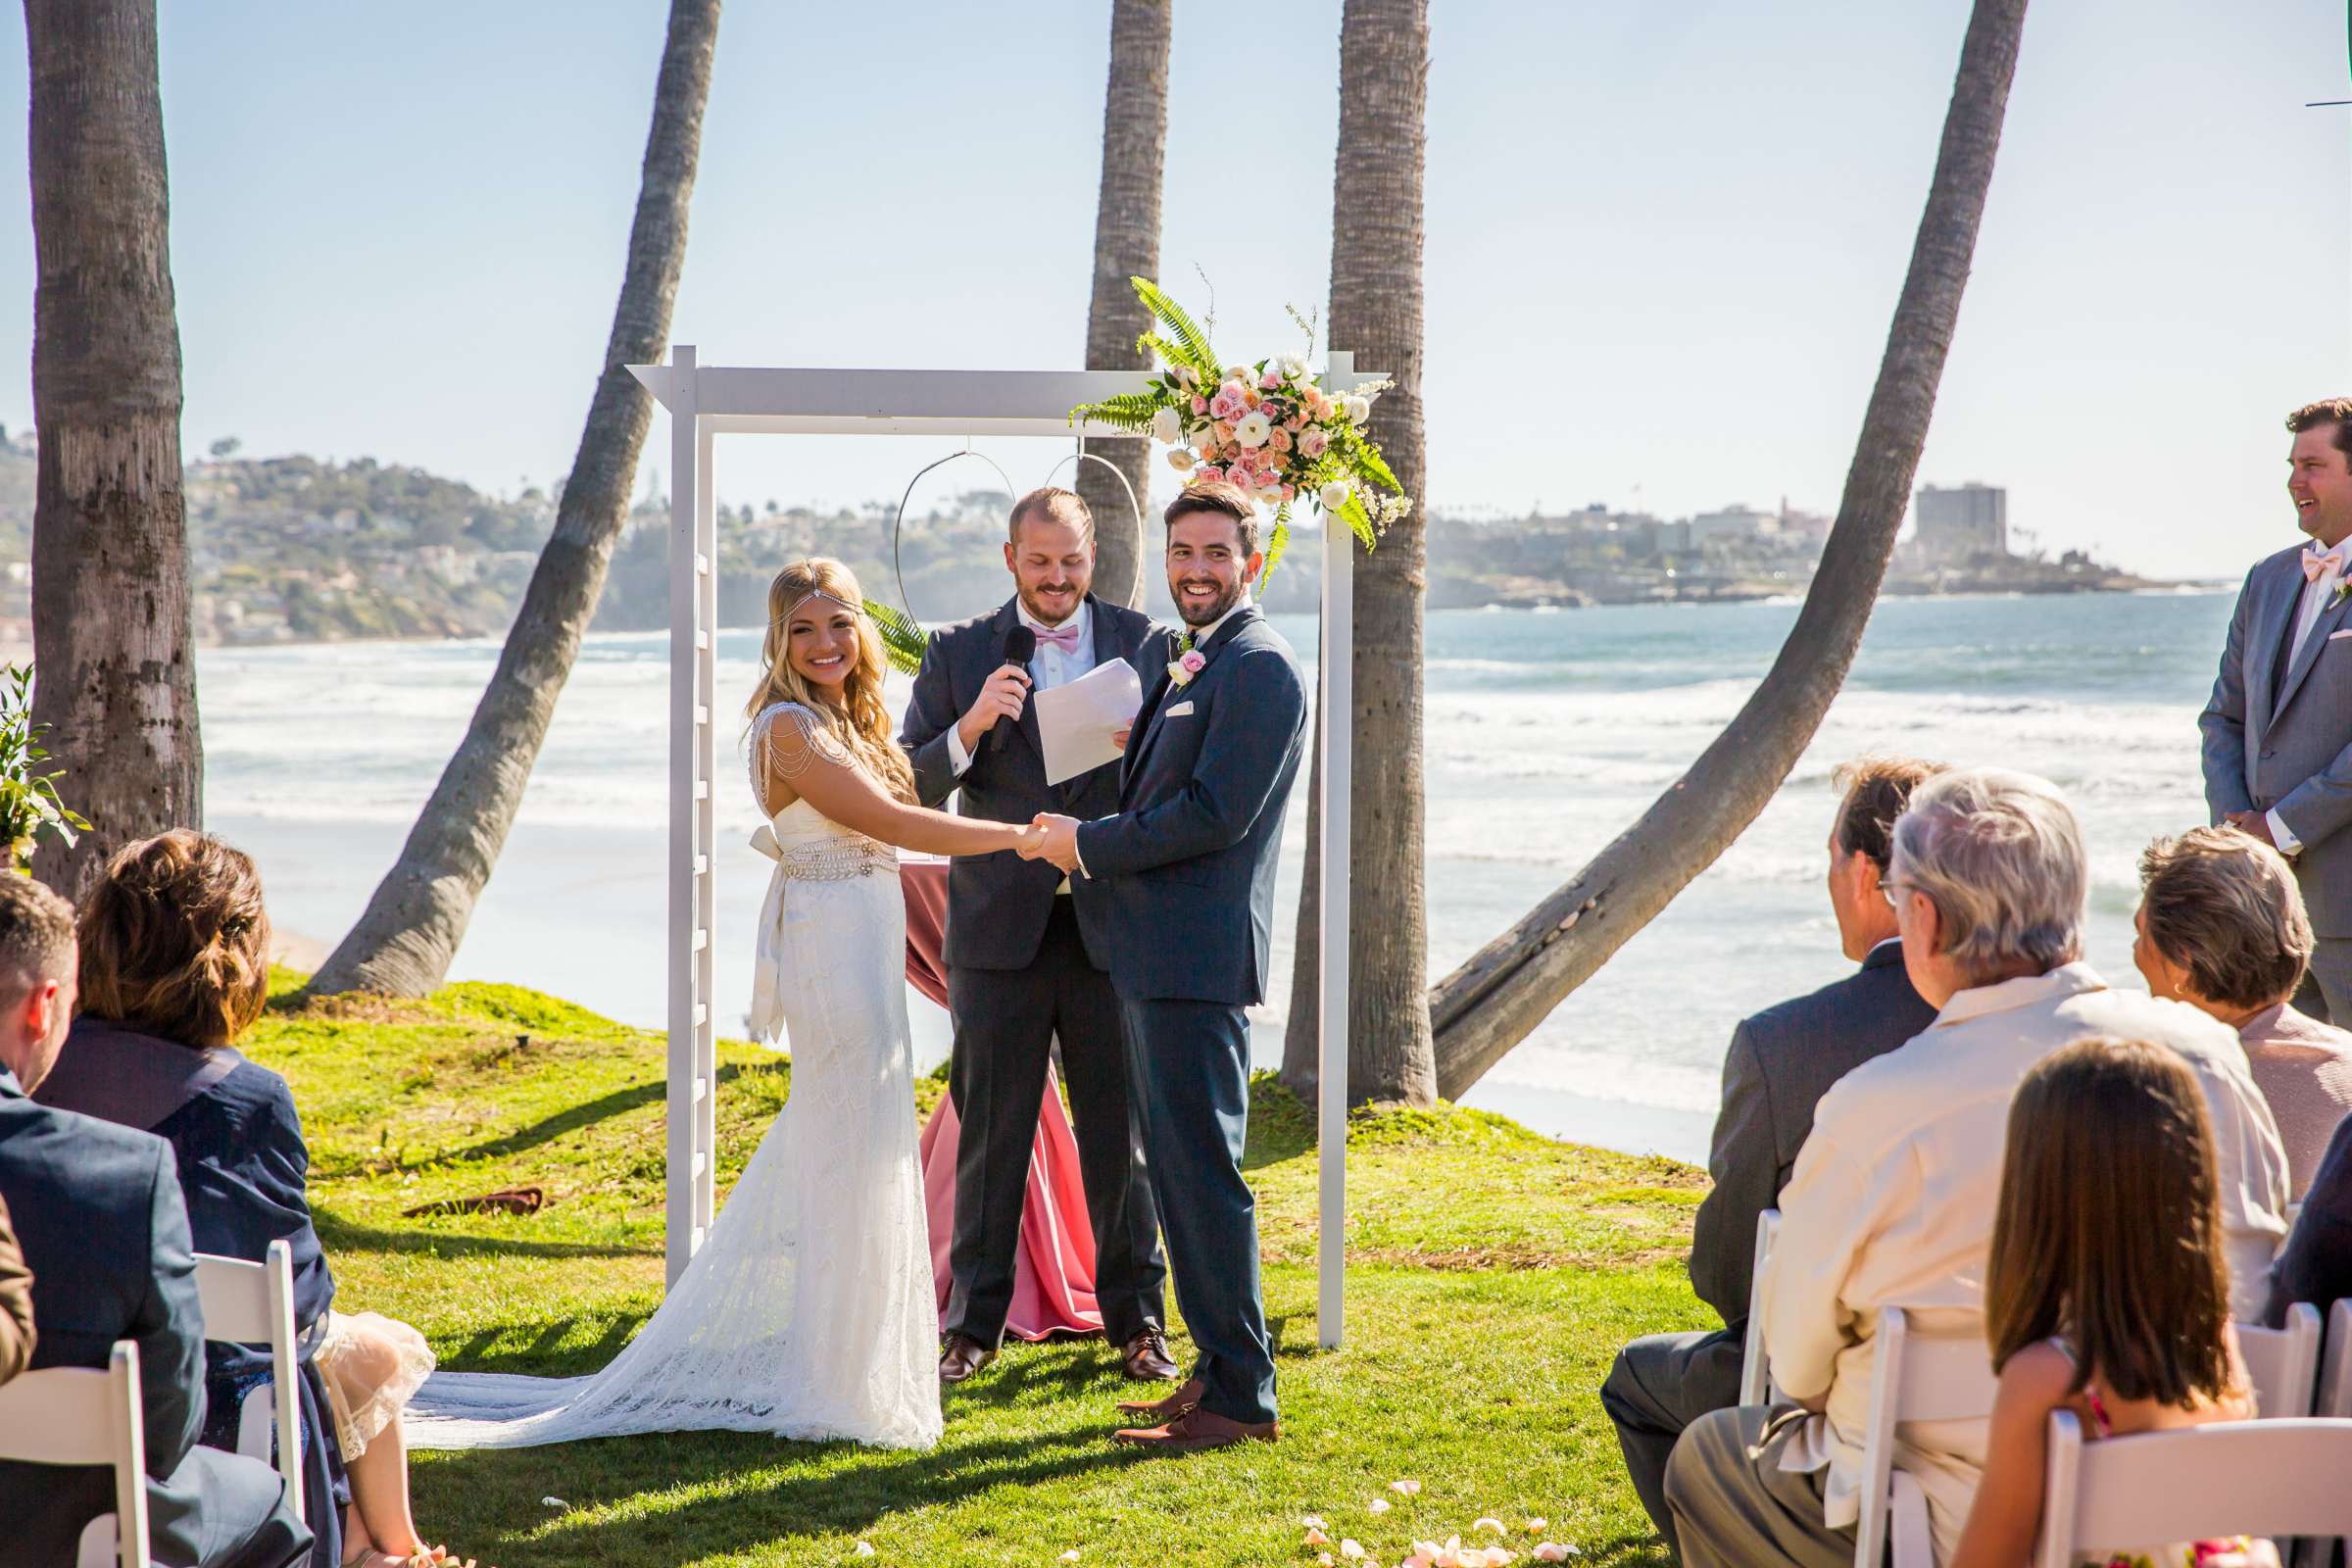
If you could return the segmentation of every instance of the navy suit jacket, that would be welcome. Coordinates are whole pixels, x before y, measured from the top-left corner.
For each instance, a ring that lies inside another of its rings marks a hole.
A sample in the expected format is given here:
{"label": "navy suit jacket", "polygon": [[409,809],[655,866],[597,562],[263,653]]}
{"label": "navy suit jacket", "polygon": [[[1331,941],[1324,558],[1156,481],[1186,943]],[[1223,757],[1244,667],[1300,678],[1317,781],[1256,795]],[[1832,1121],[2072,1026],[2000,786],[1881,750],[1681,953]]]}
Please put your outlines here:
{"label": "navy suit jacket", "polygon": [[1162,630],[1146,653],[1147,696],[1132,732],[1122,769],[1119,814],[1084,823],[1077,832],[1079,858],[1088,876],[1103,883],[1109,896],[1112,984],[1129,1001],[1192,1000],[1244,1007],[1263,1001],[1269,962],[1275,874],[1285,809],[1305,747],[1306,692],[1291,649],[1253,605],[1232,614],[1201,649],[1207,663],[1190,683],[1178,687],[1165,672],[1175,638]]}
{"label": "navy suit jacket", "polygon": [[2288,1307],[2305,1300],[2317,1306],[2325,1319],[2334,1301],[2352,1296],[2352,1115],[2338,1124],[2306,1196],[2292,1230],[2272,1270],[2272,1292],[2265,1317],[2271,1327],[2282,1327]]}
{"label": "navy suit jacket", "polygon": [[1811,1129],[1818,1101],[1851,1069],[1905,1043],[1931,1026],[1937,1012],[1911,987],[1898,941],[1876,946],[1857,972],[1808,995],[1784,1002],[1740,1023],[1727,1053],[1722,1102],[1708,1163],[1715,1183],[1697,1212],[1689,1268],[1693,1288],[1735,1331],[1744,1327],[1749,1301],[1757,1216],[1776,1204]]}
{"label": "navy suit jacket", "polygon": [[[1017,723],[985,735],[961,778],[955,774],[948,736],[1001,663],[1006,636],[1018,622],[1016,599],[986,614],[933,633],[902,726],[901,743],[911,760],[920,803],[935,808],[957,791],[959,815],[1026,825],[1041,811],[1088,818],[1114,812],[1119,805],[1119,768],[1108,763],[1057,785],[1048,785],[1034,703],[1025,705]],[[1024,861],[1011,850],[956,858],[951,863],[944,958],[949,966],[998,970],[1026,968],[1039,950],[1062,874],[1048,861]],[[1135,658],[1154,630],[1146,614],[1088,596],[1095,665]],[[1111,967],[1103,891],[1074,879],[1072,895],[1087,954],[1098,970]]]}
{"label": "navy suit jacket", "polygon": [[[140,1351],[144,1436],[155,1557],[166,1562],[194,1562],[200,1475],[176,1475],[196,1445],[205,1412],[203,1317],[196,1290],[190,1233],[171,1148],[161,1138],[33,1103],[0,1068],[0,1195],[8,1204],[32,1280],[37,1342],[32,1365],[104,1368],[117,1340],[133,1340]],[[0,1462],[0,1560],[71,1564],[80,1530],[92,1517],[114,1510],[113,1478],[103,1469]]]}

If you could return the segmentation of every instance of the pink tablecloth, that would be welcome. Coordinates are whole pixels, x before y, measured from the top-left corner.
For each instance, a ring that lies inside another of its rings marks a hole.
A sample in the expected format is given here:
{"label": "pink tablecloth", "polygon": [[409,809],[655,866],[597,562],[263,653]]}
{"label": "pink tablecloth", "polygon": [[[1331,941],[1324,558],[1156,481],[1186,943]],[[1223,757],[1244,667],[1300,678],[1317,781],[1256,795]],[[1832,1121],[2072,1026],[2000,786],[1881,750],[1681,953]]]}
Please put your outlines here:
{"label": "pink tablecloth", "polygon": [[[1093,1290],[1096,1255],[1073,1135],[1054,1076],[1050,1070],[1028,1170],[1027,1194],[1015,1262],[1015,1286],[1005,1333],[1031,1342],[1052,1336],[1101,1333],[1102,1324]],[[947,897],[946,861],[902,860],[901,877],[906,906],[907,981],[917,992],[943,1007],[948,1004],[946,973],[942,956]],[[951,1096],[943,1094],[921,1135],[920,1146],[937,1301],[944,1316],[951,1293],[950,1251],[953,1236],[959,1125]]]}

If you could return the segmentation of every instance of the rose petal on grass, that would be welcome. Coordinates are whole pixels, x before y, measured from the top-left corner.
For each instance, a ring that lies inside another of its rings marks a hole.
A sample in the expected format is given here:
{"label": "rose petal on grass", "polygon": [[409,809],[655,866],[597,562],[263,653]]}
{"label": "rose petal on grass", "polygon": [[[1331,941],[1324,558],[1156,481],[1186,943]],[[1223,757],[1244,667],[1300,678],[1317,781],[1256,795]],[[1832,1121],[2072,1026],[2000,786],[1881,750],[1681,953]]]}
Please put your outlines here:
{"label": "rose petal on grass", "polygon": [[875,1556],[875,1548],[867,1542],[860,1540],[856,1544],[855,1554],[860,1558]]}
{"label": "rose petal on grass", "polygon": [[1075,1547],[1060,1554],[1056,1561],[1067,1563],[1076,1562],[1080,1559],[1080,1553]]}
{"label": "rose petal on grass", "polygon": [[1537,1561],[1550,1563],[1564,1562],[1573,1548],[1556,1543],[1547,1541],[1540,1544],[1534,1548],[1532,1555]]}
{"label": "rose petal on grass", "polygon": [[1340,1556],[1352,1561],[1363,1559],[1366,1555],[1364,1547],[1352,1539],[1343,1539],[1340,1544]]}
{"label": "rose petal on grass", "polygon": [[1390,1490],[1401,1495],[1414,1495],[1421,1492],[1421,1483],[1411,1479],[1399,1479],[1390,1482]]}
{"label": "rose petal on grass", "polygon": [[1311,1546],[1321,1546],[1329,1544],[1329,1539],[1322,1529],[1311,1524],[1307,1529],[1302,1544]]}
{"label": "rose petal on grass", "polygon": [[542,1497],[542,1504],[548,1507],[567,1509],[571,1506],[565,1499],[552,1495],[547,1495]]}
{"label": "rose petal on grass", "polygon": [[1367,1505],[1367,1512],[1372,1515],[1377,1516],[1390,1511],[1393,1505],[1385,1498],[1375,1497]]}
{"label": "rose petal on grass", "polygon": [[1498,1519],[1489,1516],[1477,1519],[1472,1526],[1473,1530],[1484,1529],[1489,1530],[1499,1536],[1506,1534],[1505,1528]]}
{"label": "rose petal on grass", "polygon": [[1539,1534],[1546,1528],[1548,1522],[1544,1518],[1537,1517],[1529,1520],[1525,1527],[1526,1532],[1532,1535]]}
{"label": "rose petal on grass", "polygon": [[1318,1568],[1334,1568],[1334,1560],[1329,1552],[1318,1553],[1315,1562]]}
{"label": "rose petal on grass", "polygon": [[1302,1518],[1301,1523],[1304,1528],[1312,1530],[1323,1530],[1328,1528],[1325,1520],[1318,1515],[1308,1514]]}

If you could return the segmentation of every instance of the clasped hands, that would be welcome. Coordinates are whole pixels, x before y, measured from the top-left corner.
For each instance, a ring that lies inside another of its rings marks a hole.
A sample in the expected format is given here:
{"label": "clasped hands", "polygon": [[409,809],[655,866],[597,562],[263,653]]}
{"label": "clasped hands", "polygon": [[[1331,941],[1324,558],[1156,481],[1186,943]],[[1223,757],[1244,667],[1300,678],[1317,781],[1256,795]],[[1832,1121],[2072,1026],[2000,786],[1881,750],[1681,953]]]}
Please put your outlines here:
{"label": "clasped hands", "polygon": [[1079,869],[1076,842],[1078,819],[1064,815],[1041,812],[1036,815],[1029,827],[1022,830],[1016,849],[1021,858],[1029,860],[1044,859],[1050,861],[1066,874]]}

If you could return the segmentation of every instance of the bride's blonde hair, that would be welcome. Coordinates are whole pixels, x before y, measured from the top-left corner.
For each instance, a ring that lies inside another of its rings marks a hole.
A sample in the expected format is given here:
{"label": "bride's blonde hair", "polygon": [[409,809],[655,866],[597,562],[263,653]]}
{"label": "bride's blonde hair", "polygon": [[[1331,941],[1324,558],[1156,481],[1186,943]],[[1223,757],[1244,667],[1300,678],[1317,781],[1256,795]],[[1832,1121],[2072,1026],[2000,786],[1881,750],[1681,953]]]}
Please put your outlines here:
{"label": "bride's blonde hair", "polygon": [[[747,717],[755,718],[773,703],[797,703],[821,716],[863,767],[895,797],[909,804],[916,798],[909,760],[893,738],[882,695],[887,660],[878,631],[861,608],[864,599],[854,573],[841,562],[827,558],[812,558],[786,566],[774,577],[767,595],[767,625],[763,643],[764,673],[746,708]],[[837,698],[806,680],[788,660],[789,628],[793,612],[813,594],[851,609],[858,628],[858,661],[841,685]]]}

